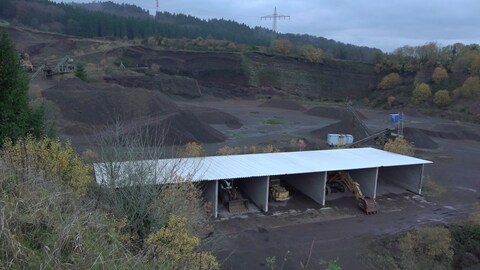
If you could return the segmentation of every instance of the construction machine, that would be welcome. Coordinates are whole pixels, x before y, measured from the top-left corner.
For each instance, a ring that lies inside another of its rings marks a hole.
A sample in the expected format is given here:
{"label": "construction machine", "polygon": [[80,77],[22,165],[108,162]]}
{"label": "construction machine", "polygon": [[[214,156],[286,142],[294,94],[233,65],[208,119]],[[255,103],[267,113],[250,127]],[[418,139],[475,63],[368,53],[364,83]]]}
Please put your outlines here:
{"label": "construction machine", "polygon": [[222,203],[227,209],[231,213],[242,213],[248,211],[248,199],[243,198],[237,186],[235,186],[233,180],[221,180],[220,183],[220,199]]}
{"label": "construction machine", "polygon": [[276,178],[272,178],[274,179],[270,179],[269,187],[270,197],[275,201],[286,201],[290,199],[289,195],[289,191],[284,187],[281,184],[280,179]]}
{"label": "construction machine", "polygon": [[[348,172],[341,171],[337,173],[327,180],[327,192],[329,192],[332,188],[339,189],[339,184],[345,187],[353,193],[357,201],[360,208],[368,215],[377,213],[379,208],[375,200],[375,199],[368,197],[364,196],[361,190],[358,182],[354,181]],[[345,190],[345,188],[342,189]]]}

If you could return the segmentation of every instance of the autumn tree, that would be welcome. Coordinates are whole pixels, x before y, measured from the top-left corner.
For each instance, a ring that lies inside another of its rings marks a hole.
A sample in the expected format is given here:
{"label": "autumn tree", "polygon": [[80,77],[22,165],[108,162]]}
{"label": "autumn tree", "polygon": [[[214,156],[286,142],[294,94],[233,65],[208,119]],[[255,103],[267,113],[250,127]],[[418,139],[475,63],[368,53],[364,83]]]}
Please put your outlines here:
{"label": "autumn tree", "polygon": [[404,138],[402,137],[398,137],[393,140],[389,140],[384,146],[384,150],[391,152],[409,156],[413,156],[414,154],[414,146]]}
{"label": "autumn tree", "polygon": [[480,77],[476,76],[475,76],[467,78],[467,79],[463,84],[461,88],[461,93],[462,97],[469,99],[473,99],[477,98],[480,94]]}
{"label": "autumn tree", "polygon": [[417,85],[412,94],[412,98],[413,102],[417,105],[419,105],[423,104],[428,101],[428,100],[432,95],[431,89],[429,85],[425,83],[420,83],[422,84]]}
{"label": "autumn tree", "polygon": [[301,47],[301,53],[304,58],[310,62],[315,63],[319,63],[323,62],[323,51],[321,48],[317,48],[312,45],[305,45]]}
{"label": "autumn tree", "polygon": [[450,105],[451,101],[450,95],[448,91],[449,90],[438,90],[434,95],[433,102],[439,107],[444,107]]}
{"label": "autumn tree", "polygon": [[436,67],[432,75],[432,80],[437,84],[442,82],[448,78],[448,73],[446,69],[442,67]]}
{"label": "autumn tree", "polygon": [[289,40],[285,39],[277,39],[273,41],[272,46],[275,51],[283,55],[287,55],[291,50],[292,49],[292,45]]}
{"label": "autumn tree", "polygon": [[384,77],[378,85],[379,88],[384,90],[391,89],[392,89],[401,84],[402,80],[399,74],[397,73],[390,73]]}
{"label": "autumn tree", "polygon": [[181,147],[179,151],[179,155],[182,157],[200,157],[205,156],[206,152],[204,147],[200,144],[195,142],[191,142],[189,143],[188,143],[182,147]]}
{"label": "autumn tree", "polygon": [[43,107],[36,109],[30,108],[28,104],[28,80],[25,74],[22,70],[19,57],[13,44],[8,35],[4,32],[0,32],[0,146],[4,138],[10,138],[14,140],[27,134],[31,133],[36,136],[40,136],[43,131]]}

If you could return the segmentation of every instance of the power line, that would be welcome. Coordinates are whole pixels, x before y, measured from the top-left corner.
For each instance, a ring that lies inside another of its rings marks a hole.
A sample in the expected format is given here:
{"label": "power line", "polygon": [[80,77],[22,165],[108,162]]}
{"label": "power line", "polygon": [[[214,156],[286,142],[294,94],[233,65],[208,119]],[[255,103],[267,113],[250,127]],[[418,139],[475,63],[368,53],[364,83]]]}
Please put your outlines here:
{"label": "power line", "polygon": [[264,20],[272,19],[273,21],[273,25],[272,29],[276,34],[277,30],[277,20],[286,19],[290,19],[290,16],[286,15],[277,14],[277,10],[275,6],[274,12],[273,14],[264,16],[261,17],[261,21],[262,20],[266,19]]}

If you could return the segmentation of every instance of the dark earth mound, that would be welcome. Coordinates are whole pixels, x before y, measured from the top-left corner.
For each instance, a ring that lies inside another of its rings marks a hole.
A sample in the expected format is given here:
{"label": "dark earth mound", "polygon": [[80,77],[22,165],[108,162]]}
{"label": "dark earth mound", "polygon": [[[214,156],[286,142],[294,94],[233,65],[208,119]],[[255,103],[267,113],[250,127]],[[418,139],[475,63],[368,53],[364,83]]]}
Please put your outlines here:
{"label": "dark earth mound", "polygon": [[328,134],[336,133],[337,134],[350,134],[354,136],[354,140],[358,140],[367,136],[361,124],[357,122],[357,121],[351,112],[350,112],[345,108],[334,106],[319,106],[309,109],[306,114],[322,117],[334,119],[338,119],[339,122],[330,125],[323,128],[312,131],[311,134],[317,137],[322,139],[326,139]]}
{"label": "dark earth mound", "polygon": [[439,138],[455,140],[469,140],[480,141],[480,135],[471,131],[470,129],[459,125],[449,124],[439,124],[430,129],[420,129],[423,133],[429,136]]}
{"label": "dark earth mound", "polygon": [[[196,116],[192,111],[182,110],[169,98],[160,92],[143,89],[135,89],[114,85],[104,87],[91,85],[77,79],[69,79],[64,81],[60,81],[57,85],[43,91],[43,96],[57,105],[64,121],[64,132],[71,136],[84,136],[97,130],[101,127],[120,121],[125,128],[125,133],[132,133],[139,130],[149,134],[153,132],[159,136],[166,136],[161,140],[167,143],[183,143],[194,141],[202,143],[221,142],[225,140],[225,135],[211,127]],[[76,129],[81,133],[75,134]]]}
{"label": "dark earth mound", "polygon": [[432,139],[424,132],[425,130],[415,128],[407,127],[402,130],[404,131],[403,132],[405,137],[409,142],[413,143],[415,147],[419,148],[428,149],[434,149],[438,148],[438,144]]}
{"label": "dark earth mound", "polygon": [[259,105],[261,107],[268,107],[279,108],[288,110],[305,111],[306,111],[306,109],[303,105],[298,102],[290,100],[277,100],[274,99],[266,101]]}

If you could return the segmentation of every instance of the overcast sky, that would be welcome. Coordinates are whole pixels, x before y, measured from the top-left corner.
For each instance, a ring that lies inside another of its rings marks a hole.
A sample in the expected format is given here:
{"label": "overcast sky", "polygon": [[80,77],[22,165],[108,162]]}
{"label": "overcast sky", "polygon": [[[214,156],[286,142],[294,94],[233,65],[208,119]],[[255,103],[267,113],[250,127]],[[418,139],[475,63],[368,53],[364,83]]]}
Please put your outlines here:
{"label": "overcast sky", "polygon": [[[260,21],[261,16],[272,14],[275,5],[279,14],[291,16],[291,20],[282,20],[278,22],[278,32],[304,33],[362,46],[376,47],[388,52],[404,45],[421,45],[433,40],[443,45],[448,45],[459,41],[466,44],[475,43],[480,43],[480,0],[330,0],[192,0],[159,0],[159,11],[188,14],[205,19],[212,18],[221,18],[234,20],[252,26],[272,27],[272,21]],[[154,14],[156,0],[139,1],[129,0],[122,1],[114,0],[119,3],[124,2],[138,5]],[[92,2],[90,1],[78,0],[74,2]]]}

